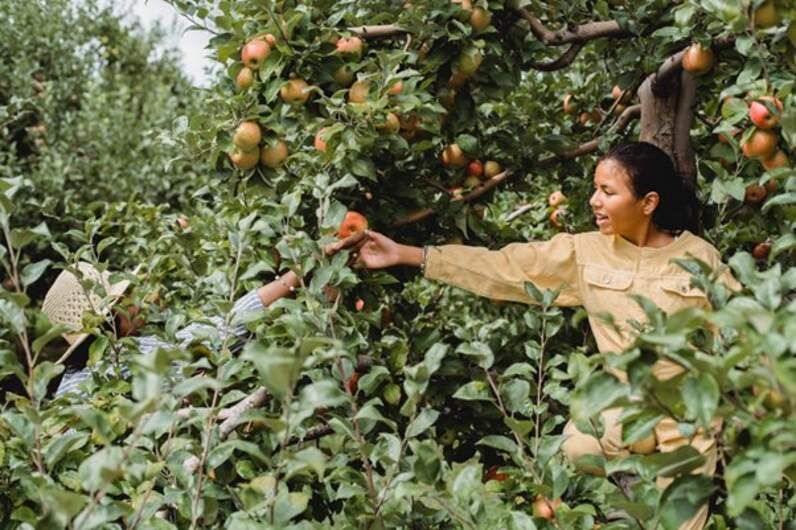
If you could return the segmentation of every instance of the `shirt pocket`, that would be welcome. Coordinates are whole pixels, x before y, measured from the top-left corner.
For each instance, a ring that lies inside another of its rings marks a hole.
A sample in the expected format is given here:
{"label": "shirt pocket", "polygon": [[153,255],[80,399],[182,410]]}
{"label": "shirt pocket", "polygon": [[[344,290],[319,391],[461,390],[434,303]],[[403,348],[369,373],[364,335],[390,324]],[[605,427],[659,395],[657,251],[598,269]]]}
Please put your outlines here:
{"label": "shirt pocket", "polygon": [[635,317],[633,306],[637,305],[628,297],[629,291],[634,279],[632,273],[613,270],[595,266],[585,265],[583,271],[583,293],[584,307],[590,315],[598,315],[602,313],[610,313],[623,322],[628,318]]}
{"label": "shirt pocket", "polygon": [[662,309],[668,313],[675,312],[690,307],[707,307],[707,297],[702,291],[690,285],[690,277],[663,277],[659,282],[661,300],[658,302]]}
{"label": "shirt pocket", "polygon": [[[629,272],[619,271],[588,265],[584,266],[584,282],[588,285],[588,289],[599,292],[615,292],[619,294],[629,289],[633,282],[633,275]],[[620,295],[625,297],[625,294]]]}

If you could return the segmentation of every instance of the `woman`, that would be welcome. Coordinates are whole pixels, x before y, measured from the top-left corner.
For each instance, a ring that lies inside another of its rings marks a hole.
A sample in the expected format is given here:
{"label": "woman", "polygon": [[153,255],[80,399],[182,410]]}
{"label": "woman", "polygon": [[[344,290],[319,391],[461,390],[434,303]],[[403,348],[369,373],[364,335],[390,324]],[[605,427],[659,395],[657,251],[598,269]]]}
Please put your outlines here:
{"label": "woman", "polygon": [[[81,279],[69,270],[64,270],[57,278],[46,294],[43,304],[42,311],[52,323],[65,326],[68,331],[62,335],[63,341],[53,345],[53,349],[62,351],[58,363],[64,363],[66,368],[55,392],[56,399],[71,393],[78,395],[85,394],[84,383],[94,375],[94,367],[86,365],[94,336],[82,331],[84,313],[89,312],[108,320],[112,331],[119,336],[132,336],[140,353],[147,354],[159,349],[186,348],[193,343],[214,336],[231,339],[230,346],[233,351],[243,346],[239,339],[249,333],[243,321],[247,315],[261,311],[273,302],[294,292],[301,282],[298,276],[291,271],[264,285],[241,296],[234,304],[229,327],[219,315],[207,318],[208,323],[193,322],[174,334],[179,344],[170,344],[155,336],[136,336],[143,323],[127,311],[119,311],[119,301],[129,287],[129,281],[110,282],[111,274],[107,271],[101,272],[89,263],[79,262],[76,267]],[[106,295],[103,299],[96,292],[87,290],[80,279],[101,286]],[[129,372],[126,362],[122,362],[120,372],[122,377],[129,377]],[[109,377],[114,373],[112,368],[104,372]]]}
{"label": "woman", "polygon": [[[636,142],[616,147],[598,163],[594,178],[595,191],[589,200],[599,231],[577,234],[560,233],[548,241],[511,244],[499,250],[453,245],[423,248],[399,244],[380,234],[370,231],[354,235],[333,245],[332,251],[353,248],[357,265],[373,269],[402,265],[422,267],[426,278],[439,280],[489,298],[532,303],[525,291],[523,282],[531,282],[541,289],[559,289],[558,305],[585,307],[600,352],[621,352],[633,341],[629,320],[645,321],[644,311],[627,295],[636,294],[649,298],[668,313],[689,307],[710,307],[703,293],[690,287],[690,275],[672,262],[673,258],[696,257],[721,272],[721,280],[734,290],[741,288],[723,264],[717,249],[693,233],[698,232],[698,202],[695,195],[680,179],[668,155],[650,143]],[[605,434],[600,441],[578,431],[570,421],[563,432],[569,436],[563,447],[568,459],[575,464],[582,455],[599,454],[611,457],[628,453],[621,440],[620,409],[604,411]],[[665,419],[655,429],[658,451],[668,452],[688,443],[672,419]],[[691,442],[708,459],[701,472],[711,474],[715,471],[716,458],[715,439],[698,434]],[[662,359],[652,369],[656,377],[665,380],[683,372],[682,366]],[[707,505],[680,529],[694,530],[702,528],[707,518]],[[604,313],[610,313],[618,326],[611,325],[599,316]],[[626,382],[625,373],[617,373],[618,377]]]}

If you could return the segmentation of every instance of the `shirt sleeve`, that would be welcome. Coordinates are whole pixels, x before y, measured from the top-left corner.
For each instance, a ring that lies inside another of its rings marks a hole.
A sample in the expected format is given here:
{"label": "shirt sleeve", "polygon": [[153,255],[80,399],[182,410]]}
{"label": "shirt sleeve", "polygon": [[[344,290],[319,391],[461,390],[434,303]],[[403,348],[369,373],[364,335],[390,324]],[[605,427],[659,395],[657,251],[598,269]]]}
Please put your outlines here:
{"label": "shirt sleeve", "polygon": [[570,234],[560,234],[547,241],[510,244],[498,250],[458,245],[447,245],[428,248],[426,256],[425,277],[443,282],[488,298],[529,303],[535,302],[525,292],[524,284],[529,281],[541,290],[553,289],[561,292],[555,305],[566,306],[582,305],[578,284],[578,269],[575,251],[574,236]]}
{"label": "shirt sleeve", "polygon": [[208,318],[206,323],[192,323],[174,334],[184,348],[193,341],[209,335],[217,333],[221,340],[228,338],[240,338],[247,333],[245,321],[246,316],[263,310],[264,306],[256,290],[249,292],[237,300],[233,307],[229,326],[225,326],[225,319],[217,316]]}

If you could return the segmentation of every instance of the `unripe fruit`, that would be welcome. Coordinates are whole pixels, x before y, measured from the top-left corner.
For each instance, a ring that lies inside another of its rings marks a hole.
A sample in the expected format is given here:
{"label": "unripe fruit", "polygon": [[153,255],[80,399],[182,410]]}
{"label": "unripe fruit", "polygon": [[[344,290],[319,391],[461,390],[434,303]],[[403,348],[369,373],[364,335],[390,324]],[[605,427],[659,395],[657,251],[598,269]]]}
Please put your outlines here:
{"label": "unripe fruit", "polygon": [[454,71],[448,81],[448,85],[456,89],[461,88],[466,82],[469,77],[459,71]]}
{"label": "unripe fruit", "polygon": [[335,82],[339,85],[345,87],[349,86],[354,80],[354,74],[348,65],[342,65],[335,70],[332,75]]}
{"label": "unripe fruit", "polygon": [[771,242],[765,241],[757,244],[753,249],[752,254],[755,259],[762,260],[766,259],[769,256],[772,246]]}
{"label": "unripe fruit", "polygon": [[387,119],[376,127],[379,132],[386,134],[390,134],[398,132],[400,128],[400,121],[398,117],[395,113],[391,112],[387,114]]}
{"label": "unripe fruit", "polygon": [[382,394],[383,399],[389,404],[394,406],[400,403],[401,397],[401,388],[397,384],[391,383],[386,386]]}
{"label": "unripe fruit", "polygon": [[310,93],[306,90],[308,87],[307,83],[301,79],[291,79],[280,88],[280,97],[287,103],[293,105],[304,104],[309,99]]}
{"label": "unripe fruit", "polygon": [[363,103],[367,100],[369,92],[369,82],[360,80],[354,83],[349,90],[348,97],[349,101],[353,103]]}
{"label": "unripe fruit", "polygon": [[616,104],[614,107],[613,113],[615,116],[619,116],[626,110],[627,106],[624,104],[619,103],[621,104]]}
{"label": "unripe fruit", "polygon": [[[765,129],[769,129],[777,125],[779,121],[779,116],[782,112],[783,106],[781,102],[778,98],[771,96],[764,96],[753,102],[749,105],[749,115],[750,119],[758,128]],[[769,102],[773,107],[777,109],[777,113],[772,113],[764,102]]]}
{"label": "unripe fruit", "polygon": [[467,162],[466,157],[459,145],[455,143],[446,147],[441,154],[442,163],[447,167],[452,168],[461,168],[465,166]]}
{"label": "unripe fruit", "polygon": [[390,95],[397,95],[401,94],[403,87],[403,82],[400,80],[395,83],[387,90],[387,94]]}
{"label": "unripe fruit", "polygon": [[766,190],[769,195],[774,193],[778,190],[778,185],[777,180],[772,178],[765,182],[764,186]]}
{"label": "unripe fruit", "polygon": [[483,56],[479,50],[474,48],[472,48],[462,52],[457,61],[457,70],[468,77],[475,73],[480,66],[483,60]]}
{"label": "unripe fruit", "polygon": [[480,7],[476,7],[472,12],[470,16],[470,24],[473,29],[477,32],[481,31],[487,27],[488,27],[491,22],[491,13],[484,9]]}
{"label": "unripe fruit", "polygon": [[777,12],[775,4],[773,0],[768,0],[755,10],[753,14],[753,21],[756,28],[764,29],[772,27],[777,25],[781,22],[781,18]]}
{"label": "unripe fruit", "polygon": [[324,152],[327,146],[326,142],[324,138],[324,134],[327,129],[328,128],[324,127],[319,130],[316,134],[314,140],[314,146],[316,150]]}
{"label": "unripe fruit", "polygon": [[353,211],[348,211],[338,230],[338,234],[340,238],[345,238],[355,233],[367,230],[369,226],[367,219],[360,213]]}
{"label": "unripe fruit", "polygon": [[278,140],[270,145],[264,146],[261,151],[261,163],[265,166],[271,168],[277,168],[282,165],[282,164],[288,155],[288,149],[286,144],[282,140]]}
{"label": "unripe fruit", "polygon": [[773,156],[767,159],[762,160],[761,163],[765,170],[769,171],[777,168],[789,166],[789,160],[787,156],[784,151],[778,150]]}
{"label": "unripe fruit", "polygon": [[682,65],[685,70],[693,73],[697,76],[705,73],[711,69],[714,61],[713,52],[708,48],[704,48],[698,43],[693,43],[686,51],[682,59]]}
{"label": "unripe fruit", "polygon": [[468,189],[476,188],[476,187],[480,186],[481,183],[479,178],[474,176],[469,176],[464,180],[463,184],[463,188]]}
{"label": "unripe fruit", "polygon": [[267,58],[270,53],[270,46],[264,40],[258,39],[251,39],[243,48],[241,54],[241,59],[245,66],[254,69],[260,68],[263,63]]}
{"label": "unripe fruit", "polygon": [[484,172],[484,166],[480,161],[476,160],[469,163],[467,167],[467,172],[468,176],[477,177],[481,177]]}
{"label": "unripe fruit", "polygon": [[558,190],[551,193],[548,198],[548,202],[551,207],[555,208],[564,203],[568,198],[560,191]]}
{"label": "unripe fruit", "polygon": [[361,55],[363,47],[363,41],[358,37],[351,37],[347,38],[340,38],[336,44],[336,48],[338,53],[347,53],[352,54],[357,56]]}
{"label": "unripe fruit", "polygon": [[501,173],[503,170],[501,166],[498,162],[489,160],[491,161],[487,161],[484,167],[484,177],[491,178]]}
{"label": "unripe fruit", "polygon": [[777,144],[777,138],[775,134],[768,130],[756,130],[748,140],[747,142],[742,145],[742,151],[745,156],[752,158],[757,158],[766,159],[770,158],[774,155]]}
{"label": "unripe fruit", "polygon": [[757,204],[761,202],[765,199],[767,195],[767,191],[765,187],[757,184],[753,184],[746,187],[744,199],[747,204]]}
{"label": "unripe fruit", "polygon": [[248,151],[236,147],[229,157],[232,163],[238,168],[246,170],[255,167],[259,161],[260,155],[259,150],[255,149]]}
{"label": "unripe fruit", "polygon": [[244,90],[250,87],[253,83],[254,79],[253,75],[253,71],[247,67],[243,67],[236,77],[236,85],[239,90]]}
{"label": "unripe fruit", "polygon": [[233,143],[242,150],[250,151],[257,147],[262,137],[260,128],[257,122],[248,121],[240,124],[236,130],[233,139]]}
{"label": "unripe fruit", "polygon": [[460,4],[462,9],[467,11],[471,11],[472,9],[472,1],[470,0],[451,0],[451,3],[458,4]]}
{"label": "unripe fruit", "polygon": [[[718,136],[718,140],[722,143],[729,144],[730,142],[729,138],[730,137],[735,137],[741,131],[738,129],[733,128],[729,133],[725,134],[726,133],[719,133]],[[729,134],[729,137],[727,135],[728,134]]]}
{"label": "unripe fruit", "polygon": [[268,43],[271,48],[275,47],[277,43],[277,41],[276,37],[272,34],[268,33],[263,36],[263,39]]}

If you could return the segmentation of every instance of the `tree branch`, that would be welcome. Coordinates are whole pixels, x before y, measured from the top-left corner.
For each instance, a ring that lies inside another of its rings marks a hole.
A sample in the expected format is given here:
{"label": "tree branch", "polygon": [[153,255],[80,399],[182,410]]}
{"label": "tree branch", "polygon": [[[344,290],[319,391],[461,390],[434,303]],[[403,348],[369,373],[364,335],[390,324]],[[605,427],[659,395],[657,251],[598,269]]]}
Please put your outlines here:
{"label": "tree branch", "polygon": [[568,50],[557,59],[551,62],[542,63],[532,62],[530,66],[531,68],[542,71],[552,71],[564,68],[571,64],[577,56],[584,45],[583,43],[573,43]]}
{"label": "tree branch", "polygon": [[524,8],[519,8],[518,12],[529,24],[532,32],[536,38],[548,45],[559,45],[577,43],[585,43],[591,40],[603,37],[625,38],[634,35],[629,31],[625,30],[615,21],[604,21],[592,22],[578,26],[570,30],[565,29],[554,31],[547,28],[538,18],[534,16]]}
{"label": "tree branch", "polygon": [[352,27],[348,28],[349,31],[363,38],[386,38],[405,33],[409,33],[409,30],[393,24],[387,25],[371,25]]}
{"label": "tree branch", "polygon": [[683,71],[681,74],[680,93],[676,110],[674,125],[673,157],[680,174],[684,181],[692,190],[696,190],[696,181],[697,175],[694,149],[691,142],[690,133],[696,105],[696,80],[690,72]]}

